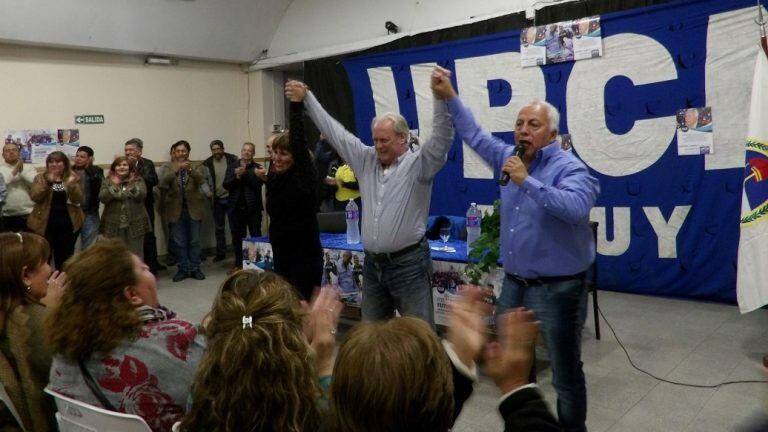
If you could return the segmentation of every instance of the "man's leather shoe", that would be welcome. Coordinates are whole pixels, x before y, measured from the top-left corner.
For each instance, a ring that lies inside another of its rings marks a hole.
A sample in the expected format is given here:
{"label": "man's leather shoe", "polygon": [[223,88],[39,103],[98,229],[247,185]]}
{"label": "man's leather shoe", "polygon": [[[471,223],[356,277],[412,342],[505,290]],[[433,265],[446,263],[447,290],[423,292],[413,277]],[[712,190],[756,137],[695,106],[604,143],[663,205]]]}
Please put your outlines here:
{"label": "man's leather shoe", "polygon": [[188,278],[189,276],[186,272],[178,271],[174,276],[172,280],[174,281],[172,282],[178,282]]}
{"label": "man's leather shoe", "polygon": [[206,278],[204,274],[199,270],[196,270],[192,272],[191,271],[190,276],[193,278],[197,280],[203,280]]}

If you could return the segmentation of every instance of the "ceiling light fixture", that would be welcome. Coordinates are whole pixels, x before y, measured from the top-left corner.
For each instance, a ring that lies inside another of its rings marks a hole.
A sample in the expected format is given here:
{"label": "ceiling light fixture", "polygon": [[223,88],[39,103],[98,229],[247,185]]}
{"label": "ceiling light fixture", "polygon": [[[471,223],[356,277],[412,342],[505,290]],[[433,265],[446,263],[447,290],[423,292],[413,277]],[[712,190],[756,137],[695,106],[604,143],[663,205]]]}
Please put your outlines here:
{"label": "ceiling light fixture", "polygon": [[155,65],[170,66],[178,64],[178,61],[175,59],[167,57],[147,56],[145,59],[145,65]]}

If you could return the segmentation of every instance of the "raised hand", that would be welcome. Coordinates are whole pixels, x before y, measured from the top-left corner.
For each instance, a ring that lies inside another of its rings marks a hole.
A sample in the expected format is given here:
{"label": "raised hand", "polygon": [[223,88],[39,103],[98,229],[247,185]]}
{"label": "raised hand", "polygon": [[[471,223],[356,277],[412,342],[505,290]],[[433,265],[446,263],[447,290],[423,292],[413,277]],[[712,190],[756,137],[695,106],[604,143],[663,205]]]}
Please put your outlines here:
{"label": "raised hand", "polygon": [[333,367],[333,355],[335,347],[338,319],[343,307],[337,291],[334,287],[327,286],[321,289],[309,305],[309,315],[304,330],[311,347],[315,353],[315,362],[318,376],[331,375]]}
{"label": "raised hand", "polygon": [[49,277],[47,281],[47,288],[45,296],[39,301],[48,307],[53,307],[58,305],[64,292],[67,279],[66,273],[57,271],[54,271]]}
{"label": "raised hand", "polygon": [[288,99],[292,102],[302,102],[306,96],[308,90],[308,86],[301,82],[294,80],[289,80],[285,85],[285,94]]}
{"label": "raised hand", "polygon": [[499,341],[490,343],[486,347],[484,354],[486,367],[485,371],[500,389],[502,393],[507,393],[528,383],[528,379],[534,359],[535,345],[539,329],[539,322],[534,320],[534,313],[524,308],[518,308],[498,316]]}
{"label": "raised hand", "polygon": [[451,82],[451,71],[437,65],[433,70],[430,81],[430,86],[435,96],[436,97],[443,100],[447,100],[457,96],[457,94]]}
{"label": "raised hand", "polygon": [[488,306],[483,301],[483,292],[479,287],[467,285],[460,288],[460,295],[457,300],[449,304],[450,313],[448,327],[447,339],[452,345],[454,350],[464,365],[469,366],[478,356],[485,342],[487,331],[484,318],[490,312]]}

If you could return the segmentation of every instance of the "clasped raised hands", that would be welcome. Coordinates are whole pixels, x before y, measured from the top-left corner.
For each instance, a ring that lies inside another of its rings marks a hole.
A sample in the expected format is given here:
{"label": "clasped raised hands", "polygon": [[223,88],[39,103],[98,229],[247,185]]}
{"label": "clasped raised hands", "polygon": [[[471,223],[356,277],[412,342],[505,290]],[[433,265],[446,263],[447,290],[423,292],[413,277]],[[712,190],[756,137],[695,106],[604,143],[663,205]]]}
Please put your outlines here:
{"label": "clasped raised hands", "polygon": [[302,82],[294,80],[289,80],[285,85],[285,94],[288,99],[292,102],[302,102],[306,96],[309,89],[307,85]]}

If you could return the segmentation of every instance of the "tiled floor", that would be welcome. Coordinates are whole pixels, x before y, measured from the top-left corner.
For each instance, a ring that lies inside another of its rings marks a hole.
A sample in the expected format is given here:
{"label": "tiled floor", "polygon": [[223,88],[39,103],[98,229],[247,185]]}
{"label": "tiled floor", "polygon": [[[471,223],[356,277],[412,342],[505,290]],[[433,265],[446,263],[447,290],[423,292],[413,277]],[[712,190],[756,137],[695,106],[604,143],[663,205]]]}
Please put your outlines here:
{"label": "tiled floor", "polygon": [[[741,316],[735,306],[651,297],[600,291],[599,296],[600,306],[637,366],[664,379],[705,385],[734,380],[768,380],[760,366],[763,355],[768,354],[768,311],[762,310]],[[591,311],[584,331],[583,358],[588,390],[588,427],[591,432],[677,432],[737,431],[760,421],[768,412],[768,384],[735,384],[712,389],[684,387],[661,382],[633,369],[605,322],[601,320],[602,340],[596,341]],[[178,284],[170,281],[173,268],[161,273],[158,284],[161,302],[191,321],[199,321],[208,310],[227,269],[227,263],[205,263],[203,270],[208,277],[205,281],[186,280]],[[460,417],[454,430],[459,432],[478,431],[503,431],[503,425],[496,411],[498,392],[489,380],[482,378]],[[538,376],[542,391],[554,411],[555,395],[550,383],[551,374],[545,362],[541,361]],[[544,359],[547,353],[541,349],[539,356]]]}

